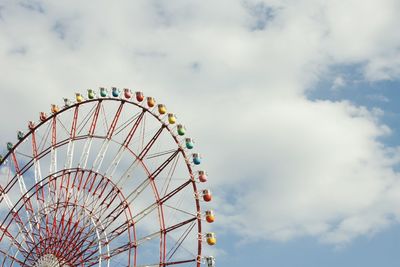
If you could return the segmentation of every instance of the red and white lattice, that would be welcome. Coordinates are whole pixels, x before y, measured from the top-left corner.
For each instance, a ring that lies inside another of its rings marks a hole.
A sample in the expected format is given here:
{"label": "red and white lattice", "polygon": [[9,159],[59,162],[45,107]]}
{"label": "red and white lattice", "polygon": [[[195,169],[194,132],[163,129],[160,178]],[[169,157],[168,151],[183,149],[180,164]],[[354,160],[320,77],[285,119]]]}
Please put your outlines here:
{"label": "red and white lattice", "polygon": [[17,144],[8,143],[6,155],[0,158],[0,266],[33,266],[37,267],[74,266],[198,266],[204,263],[214,267],[214,257],[202,257],[202,244],[206,241],[210,246],[217,242],[213,233],[202,233],[203,222],[214,222],[213,211],[202,211],[200,202],[212,200],[210,190],[198,190],[199,183],[207,181],[205,172],[198,169],[201,159],[199,153],[190,153],[194,143],[191,138],[184,137],[186,130],[182,125],[176,123],[175,115],[167,112],[165,105],[156,104],[154,98],[145,98],[140,91],[133,95],[127,88],[122,92],[115,88],[109,93],[102,87],[97,97],[93,90],[88,90],[87,98],[77,93],[74,102],[65,98],[63,107],[52,105],[50,114],[42,112],[38,123],[30,122],[27,133],[19,132]]}

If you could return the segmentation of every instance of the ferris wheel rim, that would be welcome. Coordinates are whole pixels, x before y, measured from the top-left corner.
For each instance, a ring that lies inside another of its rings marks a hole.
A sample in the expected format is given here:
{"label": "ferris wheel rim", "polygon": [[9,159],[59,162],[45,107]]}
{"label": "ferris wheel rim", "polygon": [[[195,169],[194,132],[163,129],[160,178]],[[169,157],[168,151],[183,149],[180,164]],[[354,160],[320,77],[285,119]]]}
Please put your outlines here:
{"label": "ferris wheel rim", "polygon": [[[82,105],[93,102],[98,102],[98,104],[108,101],[118,101],[122,104],[128,103],[137,107],[143,110],[142,112],[151,114],[162,126],[168,130],[169,134],[174,140],[179,149],[177,150],[182,154],[190,176],[190,181],[193,187],[193,191],[197,194],[198,190],[196,184],[193,172],[193,170],[188,157],[185,151],[179,141],[177,135],[174,134],[169,124],[165,123],[161,118],[162,116],[155,114],[152,110],[132,101],[125,99],[119,98],[108,97],[104,98],[89,99],[84,101],[80,103],[74,103],[67,107],[62,108],[59,112],[50,115],[46,120],[42,121],[33,128],[28,131],[8,152],[5,156],[0,163],[0,165],[4,163],[10,156],[13,152],[17,150],[19,146],[31,136],[34,132],[47,123],[51,120],[55,118],[62,113],[74,108],[77,108]],[[66,145],[70,141],[74,141],[80,138],[67,138],[56,144],[58,145],[62,142],[66,142],[59,146]],[[105,139],[105,137],[96,136],[92,135],[86,135],[81,137],[80,135],[81,139],[94,138]],[[201,211],[199,199],[195,197],[196,209],[199,214]],[[201,219],[197,217],[198,232],[201,233]],[[201,239],[198,242],[198,258],[201,254]],[[141,160],[138,161],[141,163],[144,168],[146,164]],[[42,156],[37,158],[39,159],[51,152],[49,151],[45,154],[41,155]],[[130,151],[132,155],[134,155],[137,160],[137,155],[132,151]],[[145,168],[147,173],[150,174],[147,168]],[[31,162],[36,159],[32,158]],[[66,171],[63,168],[62,171]],[[157,187],[154,188],[157,190]]]}

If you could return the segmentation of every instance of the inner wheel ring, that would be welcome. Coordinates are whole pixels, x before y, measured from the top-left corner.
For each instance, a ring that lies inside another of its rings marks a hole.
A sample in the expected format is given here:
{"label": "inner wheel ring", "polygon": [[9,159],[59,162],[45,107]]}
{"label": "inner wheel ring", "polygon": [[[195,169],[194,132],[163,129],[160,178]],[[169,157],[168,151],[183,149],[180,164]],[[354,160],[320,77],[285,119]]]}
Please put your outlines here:
{"label": "inner wheel ring", "polygon": [[[22,249],[18,251],[25,256],[24,265],[37,266],[76,266],[89,263],[101,266],[102,261],[108,266],[113,253],[123,250],[129,251],[129,256],[136,245],[134,224],[130,209],[121,191],[107,178],[90,170],[72,169],[61,171],[44,179],[41,185],[36,185],[27,192],[25,197],[16,203],[13,210],[20,211],[29,202],[43,206],[32,216],[25,219],[10,211],[1,225],[8,228],[17,225],[20,229],[19,234],[22,239],[24,235],[28,237],[26,244],[30,244],[27,251]],[[120,239],[126,240],[125,245],[121,247]],[[54,186],[60,189],[55,191],[49,189]],[[55,193],[59,194],[52,198],[49,194]],[[48,201],[41,203],[42,197]],[[26,227],[22,227],[22,221],[25,222]],[[119,217],[122,212],[124,216]],[[57,201],[50,201],[55,198]]]}

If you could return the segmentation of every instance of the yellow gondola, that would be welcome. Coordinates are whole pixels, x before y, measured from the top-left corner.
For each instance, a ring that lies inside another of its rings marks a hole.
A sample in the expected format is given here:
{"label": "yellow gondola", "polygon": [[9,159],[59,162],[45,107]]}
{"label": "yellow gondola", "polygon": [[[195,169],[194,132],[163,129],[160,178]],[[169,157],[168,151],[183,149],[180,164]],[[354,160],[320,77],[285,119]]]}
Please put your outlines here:
{"label": "yellow gondola", "polygon": [[83,98],[82,94],[78,93],[74,94],[76,95],[76,100],[79,104],[80,103],[84,101],[84,96]]}
{"label": "yellow gondola", "polygon": [[58,106],[54,104],[52,104],[51,107],[51,112],[54,114],[59,112],[60,110]]}
{"label": "yellow gondola", "polygon": [[168,116],[168,122],[171,124],[175,124],[176,122],[176,117],[173,113],[169,113]]}
{"label": "yellow gondola", "polygon": [[215,245],[217,241],[215,234],[216,233],[207,233],[206,235],[206,239],[207,243],[211,246]]}
{"label": "yellow gondola", "polygon": [[167,110],[165,105],[163,104],[158,104],[158,111],[161,115],[166,114]]}

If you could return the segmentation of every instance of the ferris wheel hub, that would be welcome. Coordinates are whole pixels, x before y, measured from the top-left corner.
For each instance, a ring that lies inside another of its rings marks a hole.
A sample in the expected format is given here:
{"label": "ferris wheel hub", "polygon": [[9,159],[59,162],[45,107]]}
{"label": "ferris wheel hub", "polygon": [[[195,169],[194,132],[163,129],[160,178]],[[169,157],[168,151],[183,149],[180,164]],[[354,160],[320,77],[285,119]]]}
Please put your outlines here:
{"label": "ferris wheel hub", "polygon": [[68,265],[63,264],[62,266],[61,263],[57,257],[52,254],[46,254],[39,259],[35,265],[35,267],[57,267],[66,266],[68,267]]}

